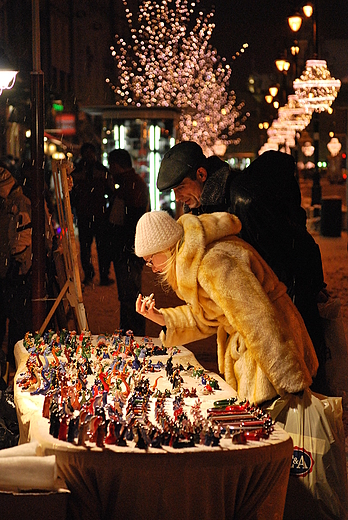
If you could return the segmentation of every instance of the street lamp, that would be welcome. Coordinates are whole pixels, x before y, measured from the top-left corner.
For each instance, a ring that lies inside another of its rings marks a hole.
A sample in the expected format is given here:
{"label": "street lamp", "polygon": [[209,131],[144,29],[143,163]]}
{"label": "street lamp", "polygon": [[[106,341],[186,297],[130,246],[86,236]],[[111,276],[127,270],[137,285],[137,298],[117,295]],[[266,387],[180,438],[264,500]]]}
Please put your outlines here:
{"label": "street lamp", "polygon": [[290,50],[291,50],[291,54],[295,57],[299,54],[300,49],[297,41],[295,40]]}
{"label": "street lamp", "polygon": [[336,97],[341,84],[341,82],[331,77],[326,65],[326,60],[307,60],[306,64],[306,68],[303,74],[293,82],[293,88],[298,97],[299,103],[313,112],[313,131],[315,153],[314,154],[314,169],[312,191],[312,205],[320,204],[321,200],[321,192],[320,175],[318,166],[319,158],[319,112],[328,111],[332,103]]}
{"label": "street lamp", "polygon": [[280,57],[280,58],[275,61],[276,66],[279,71],[282,72],[286,73],[289,70],[290,66],[290,62],[283,56]]}
{"label": "street lamp", "polygon": [[0,49],[0,96],[4,90],[9,90],[14,86],[16,78],[18,71],[14,70],[5,54],[3,49]]}
{"label": "street lamp", "polygon": [[314,153],[315,149],[313,145],[312,145],[310,141],[306,141],[302,147],[301,148],[301,149],[303,153],[306,157],[311,157]]}
{"label": "street lamp", "polygon": [[269,88],[269,92],[270,94],[273,98],[277,96],[278,92],[278,87],[276,86],[274,86]]}
{"label": "street lamp", "polygon": [[[10,90],[14,86],[16,78],[18,71],[13,70],[13,68],[10,64],[9,61],[2,48],[0,48],[0,97],[4,90]],[[1,130],[6,136],[8,123],[7,100],[2,105],[2,110],[4,110],[4,126],[2,126]],[[7,139],[3,139],[1,145],[1,152],[5,153],[7,149]]]}
{"label": "street lamp", "polygon": [[[282,95],[282,103],[284,104],[286,103],[287,93],[287,74],[290,68],[290,62],[287,58],[287,52],[285,51],[280,58],[278,58],[275,62],[275,64],[278,70],[282,75],[282,87],[281,91]],[[278,107],[274,107],[276,108],[280,107],[278,103]]]}
{"label": "street lamp", "polygon": [[[314,4],[307,4],[303,7],[303,11],[306,17],[312,17],[312,34],[314,59],[306,61],[306,68],[302,75],[293,82],[293,87],[298,97],[298,102],[313,112],[314,156],[314,169],[312,191],[312,205],[320,204],[321,200],[321,194],[320,175],[318,167],[319,157],[319,122],[318,113],[324,110],[328,110],[336,96],[341,84],[341,82],[332,78],[324,60],[318,60],[318,1],[315,0]],[[299,30],[300,25],[294,23],[294,17],[289,17],[288,21],[289,25],[292,30]]]}
{"label": "street lamp", "polygon": [[328,162],[328,166],[327,175],[330,183],[337,182],[341,182],[344,178],[342,174],[342,170],[341,157],[340,153],[342,146],[340,142],[337,137],[331,136],[334,134],[330,133],[331,139],[327,144],[327,148],[330,154]]}
{"label": "street lamp", "polygon": [[16,77],[18,71],[6,70],[2,69],[1,71],[0,69],[0,95],[2,94],[3,90],[11,90],[14,85]]}
{"label": "street lamp", "polygon": [[342,146],[340,142],[337,137],[332,137],[328,144],[327,143],[327,147],[332,157],[333,157],[337,156],[341,149],[341,145]]}
{"label": "street lamp", "polygon": [[302,24],[302,18],[300,14],[301,13],[296,12],[296,13],[289,17],[288,19],[288,23],[290,27],[293,32],[297,32],[300,28]]}

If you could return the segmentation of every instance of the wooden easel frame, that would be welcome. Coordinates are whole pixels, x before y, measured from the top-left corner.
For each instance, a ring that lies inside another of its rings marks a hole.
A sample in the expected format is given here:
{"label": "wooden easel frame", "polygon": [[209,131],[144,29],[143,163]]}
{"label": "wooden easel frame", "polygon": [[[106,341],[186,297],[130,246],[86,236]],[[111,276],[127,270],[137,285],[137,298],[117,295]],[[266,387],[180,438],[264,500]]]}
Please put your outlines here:
{"label": "wooden easel frame", "polygon": [[52,160],[52,172],[54,183],[58,218],[61,229],[61,242],[64,261],[66,279],[64,284],[50,311],[40,329],[39,334],[43,333],[63,298],[66,297],[70,305],[75,310],[78,332],[88,329],[87,317],[83,301],[81,282],[79,270],[78,256],[75,238],[68,183],[68,178],[73,168],[72,162],[67,160],[61,161]]}

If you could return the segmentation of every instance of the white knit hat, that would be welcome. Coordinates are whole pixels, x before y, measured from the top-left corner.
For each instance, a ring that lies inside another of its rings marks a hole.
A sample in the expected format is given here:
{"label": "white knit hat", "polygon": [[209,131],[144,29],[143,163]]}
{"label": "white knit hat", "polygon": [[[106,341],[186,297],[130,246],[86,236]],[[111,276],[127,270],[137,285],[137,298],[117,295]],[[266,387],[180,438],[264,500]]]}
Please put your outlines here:
{"label": "white knit hat", "polygon": [[135,244],[135,254],[139,257],[143,257],[150,256],[156,253],[164,251],[174,245],[183,235],[183,227],[165,211],[152,211],[144,214],[139,220],[136,227]]}

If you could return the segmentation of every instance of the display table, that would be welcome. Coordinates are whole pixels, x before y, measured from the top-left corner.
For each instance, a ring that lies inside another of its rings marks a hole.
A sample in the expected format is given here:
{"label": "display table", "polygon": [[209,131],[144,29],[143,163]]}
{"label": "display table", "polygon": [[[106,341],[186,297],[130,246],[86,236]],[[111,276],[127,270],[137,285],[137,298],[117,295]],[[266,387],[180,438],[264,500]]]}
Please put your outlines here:
{"label": "display table", "polygon": [[[56,455],[59,476],[64,479],[71,493],[68,505],[68,519],[109,520],[114,519],[179,520],[245,519],[282,519],[292,455],[292,441],[286,432],[276,427],[268,438],[257,441],[248,441],[246,445],[233,444],[230,438],[222,438],[218,447],[200,445],[194,447],[177,449],[167,446],[157,448],[139,449],[130,443],[125,447],[110,445],[100,448],[91,445],[81,446],[58,440],[49,434],[49,421],[42,417],[44,395],[33,396],[19,388],[17,381],[24,369],[28,354],[20,341],[15,348],[17,368],[14,391],[20,430],[20,443],[37,440],[44,455]],[[198,387],[198,394],[204,413],[217,400],[231,397],[236,394],[223,379],[214,374],[220,389],[207,396]],[[192,353],[180,346],[180,352],[172,358],[177,363],[199,365]],[[164,388],[167,382],[156,374],[148,374],[152,384],[158,384],[158,388]],[[184,387],[191,388],[192,379],[184,377]],[[191,397],[187,400],[194,402],[195,398]]]}

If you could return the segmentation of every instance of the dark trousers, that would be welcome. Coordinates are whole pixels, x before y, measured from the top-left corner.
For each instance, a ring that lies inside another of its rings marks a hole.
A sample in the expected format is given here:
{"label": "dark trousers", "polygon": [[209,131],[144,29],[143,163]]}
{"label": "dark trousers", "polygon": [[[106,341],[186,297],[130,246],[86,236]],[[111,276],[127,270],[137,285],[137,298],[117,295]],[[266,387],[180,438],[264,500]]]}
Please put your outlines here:
{"label": "dark trousers", "polygon": [[136,312],[135,307],[135,302],[138,295],[141,291],[141,281],[143,265],[143,260],[136,257],[132,251],[128,251],[125,249],[117,253],[113,259],[118,291],[118,296],[120,303],[120,327],[125,332],[131,329],[136,336],[145,336],[145,318]]}
{"label": "dark trousers", "polygon": [[310,388],[313,391],[325,395],[329,395],[329,390],[326,375],[326,363],[329,358],[330,360],[330,350],[326,347],[324,332],[315,296],[312,296],[309,290],[300,286],[297,289],[294,302],[302,317],[312,342],[318,359],[319,365],[317,373]]}
{"label": "dark trousers", "polygon": [[110,248],[111,244],[108,223],[104,220],[94,220],[80,217],[78,220],[78,225],[80,249],[80,253],[82,268],[84,272],[85,280],[92,280],[95,274],[91,256],[91,248],[94,236],[96,240],[96,244],[100,276],[100,280],[105,282],[108,278],[111,260],[110,255]]}

